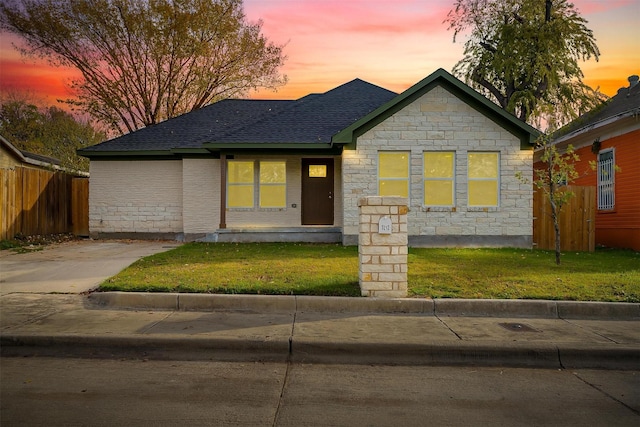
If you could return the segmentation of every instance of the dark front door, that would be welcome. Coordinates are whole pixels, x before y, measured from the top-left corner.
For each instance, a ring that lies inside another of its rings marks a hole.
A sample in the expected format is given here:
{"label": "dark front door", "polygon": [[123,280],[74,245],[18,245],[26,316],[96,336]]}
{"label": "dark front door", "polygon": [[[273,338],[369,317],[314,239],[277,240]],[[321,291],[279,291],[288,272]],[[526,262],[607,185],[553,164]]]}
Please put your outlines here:
{"label": "dark front door", "polygon": [[334,163],[333,159],[302,159],[302,225],[333,225],[334,221]]}

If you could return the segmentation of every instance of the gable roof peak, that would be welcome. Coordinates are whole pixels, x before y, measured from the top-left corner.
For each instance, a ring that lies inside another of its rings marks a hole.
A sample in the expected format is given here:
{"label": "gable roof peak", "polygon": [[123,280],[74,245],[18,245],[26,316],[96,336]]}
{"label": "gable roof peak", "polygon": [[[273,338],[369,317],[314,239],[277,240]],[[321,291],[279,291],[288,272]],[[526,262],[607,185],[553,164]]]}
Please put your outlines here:
{"label": "gable roof peak", "polygon": [[357,137],[396,112],[400,110],[437,86],[442,86],[473,108],[495,121],[500,122],[502,127],[519,136],[522,149],[530,149],[540,132],[536,129],[506,111],[442,68],[437,70],[367,115],[341,131],[333,137],[332,142],[339,144],[354,144]]}

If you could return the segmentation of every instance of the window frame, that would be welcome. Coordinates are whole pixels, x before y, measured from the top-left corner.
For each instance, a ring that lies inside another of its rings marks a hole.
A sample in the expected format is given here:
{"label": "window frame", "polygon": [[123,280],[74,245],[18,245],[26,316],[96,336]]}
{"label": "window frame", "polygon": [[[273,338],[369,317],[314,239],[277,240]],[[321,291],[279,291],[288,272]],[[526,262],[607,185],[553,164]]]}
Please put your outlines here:
{"label": "window frame", "polygon": [[[282,209],[287,207],[287,162],[284,160],[258,160],[258,173],[257,171],[258,179],[257,177],[258,185],[258,207],[262,209]],[[276,163],[284,165],[284,181],[275,183],[262,183],[262,167],[264,163]],[[284,200],[282,205],[266,206],[262,204],[263,187],[283,187],[284,193]]]}
{"label": "window frame", "polygon": [[[287,160],[272,159],[255,159],[251,160],[243,159],[227,159],[226,196],[225,204],[227,209],[235,210],[276,209],[286,209],[287,205]],[[284,182],[272,183],[263,183],[261,175],[262,165],[265,163],[280,163],[284,164]],[[278,206],[262,206],[262,186],[279,186],[284,187],[284,201],[282,205]],[[231,181],[231,169],[230,165],[234,163],[246,163],[252,165],[252,179],[251,183],[245,182],[236,183]],[[243,187],[251,187],[252,199],[252,204],[249,206],[229,206],[229,200],[234,187],[236,188]]]}
{"label": "window frame", "polygon": [[[411,188],[410,184],[411,172],[411,151],[405,150],[379,150],[377,158],[377,193],[379,196],[383,196],[381,193],[381,181],[402,181],[406,182],[407,194],[406,196],[400,196],[410,198]],[[381,154],[405,154],[407,157],[407,173],[406,177],[386,177],[382,178],[380,174],[381,158]]]}
{"label": "window frame", "polygon": [[[226,207],[229,209],[253,209],[255,206],[255,173],[256,175],[255,161],[251,160],[235,159],[227,160],[227,176]],[[231,181],[231,169],[233,169],[229,166],[235,163],[246,163],[252,165],[252,179],[251,183],[245,182],[236,183]],[[242,187],[251,187],[252,200],[252,204],[249,206],[230,206],[229,202],[231,197],[232,189],[235,188],[239,188]]]}
{"label": "window frame", "polygon": [[[470,208],[499,208],[501,196],[500,190],[501,176],[501,151],[468,151],[467,154],[467,207]],[[495,177],[485,178],[472,178],[470,175],[470,156],[474,154],[491,154],[497,156],[496,164],[497,168]],[[495,182],[496,194],[496,204],[471,204],[471,182]]]}
{"label": "window frame", "polygon": [[[615,211],[615,151],[613,147],[599,151],[597,158],[597,211]],[[603,179],[603,167],[606,167],[610,178],[606,180]],[[601,158],[602,156],[610,154],[611,158],[605,160],[606,164],[605,166]]]}
{"label": "window frame", "polygon": [[[423,151],[422,167],[423,189],[422,193],[423,203],[423,207],[454,207],[456,204],[456,160],[457,158],[455,150],[436,150],[432,151]],[[426,156],[433,153],[450,154],[452,155],[452,160],[451,177],[426,177],[425,173],[425,169],[427,165]],[[426,191],[427,181],[451,182],[451,204],[428,204],[426,201]]]}

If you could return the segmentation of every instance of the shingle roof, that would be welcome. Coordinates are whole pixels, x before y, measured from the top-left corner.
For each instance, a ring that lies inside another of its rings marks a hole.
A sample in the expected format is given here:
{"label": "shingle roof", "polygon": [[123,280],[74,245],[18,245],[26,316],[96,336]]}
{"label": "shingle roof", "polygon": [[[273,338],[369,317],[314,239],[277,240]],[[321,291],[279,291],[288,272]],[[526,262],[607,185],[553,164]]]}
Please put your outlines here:
{"label": "shingle roof", "polygon": [[636,84],[632,87],[624,87],[618,90],[617,94],[605,102],[599,107],[581,116],[560,130],[556,136],[557,138],[595,125],[600,122],[618,117],[622,117],[628,114],[633,114],[634,110],[636,114],[640,114],[640,84]]}
{"label": "shingle roof", "polygon": [[233,99],[220,101],[208,106],[79,151],[83,155],[89,156],[103,152],[156,152],[180,149],[190,149],[206,147],[213,148],[217,145],[268,144],[329,144],[333,135],[396,96],[397,94],[359,79],[355,79],[323,94],[312,94],[296,100],[245,100]]}
{"label": "shingle roof", "polygon": [[227,99],[202,108],[145,128],[124,135],[84,149],[81,152],[110,151],[161,151],[179,148],[200,148],[203,141],[217,139],[245,124],[250,123],[267,114],[284,109],[295,101],[251,100]]}
{"label": "shingle roof", "polygon": [[396,96],[397,94],[359,79],[356,79],[323,94],[302,98],[289,108],[278,111],[271,115],[264,115],[258,120],[226,134],[215,142],[224,143],[244,142],[289,143],[330,143],[332,136],[375,109]]}

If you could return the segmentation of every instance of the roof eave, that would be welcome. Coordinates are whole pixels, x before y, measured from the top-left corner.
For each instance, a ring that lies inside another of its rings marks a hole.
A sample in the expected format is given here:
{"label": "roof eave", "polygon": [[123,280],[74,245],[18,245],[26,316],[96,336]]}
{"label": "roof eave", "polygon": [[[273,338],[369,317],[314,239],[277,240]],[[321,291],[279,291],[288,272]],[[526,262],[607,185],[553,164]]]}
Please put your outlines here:
{"label": "roof eave", "polygon": [[159,157],[157,156],[175,157],[175,156],[172,150],[99,150],[89,150],[81,149],[76,151],[78,155],[89,158],[90,159],[95,158],[118,157]]}
{"label": "roof eave", "polygon": [[332,143],[257,143],[253,142],[231,143],[217,143],[213,142],[203,144],[203,147],[209,150],[254,150],[258,149],[261,150],[265,149],[284,150],[300,150],[304,151],[309,150],[320,150],[325,149],[329,150],[334,148]]}
{"label": "roof eave", "polygon": [[553,140],[553,144],[559,144],[567,141],[581,135],[598,129],[629,117],[635,117],[640,116],[640,108],[635,108],[619,114],[614,116],[611,116],[593,123],[591,123],[575,130],[567,134],[563,135],[558,138]]}
{"label": "roof eave", "polygon": [[129,158],[146,159],[177,159],[187,156],[215,156],[222,152],[280,152],[284,151],[293,152],[303,152],[305,153],[316,152],[332,154],[343,147],[328,143],[252,143],[204,143],[201,148],[177,148],[169,150],[106,150],[102,151],[78,149],[77,153],[82,156],[91,159],[125,159]]}

